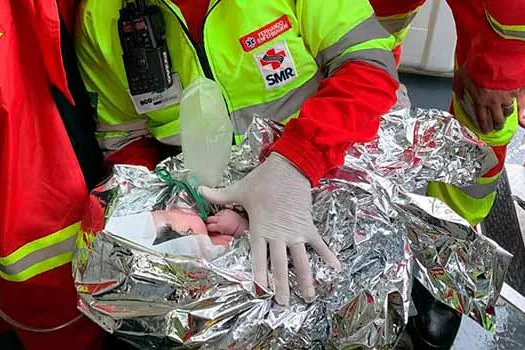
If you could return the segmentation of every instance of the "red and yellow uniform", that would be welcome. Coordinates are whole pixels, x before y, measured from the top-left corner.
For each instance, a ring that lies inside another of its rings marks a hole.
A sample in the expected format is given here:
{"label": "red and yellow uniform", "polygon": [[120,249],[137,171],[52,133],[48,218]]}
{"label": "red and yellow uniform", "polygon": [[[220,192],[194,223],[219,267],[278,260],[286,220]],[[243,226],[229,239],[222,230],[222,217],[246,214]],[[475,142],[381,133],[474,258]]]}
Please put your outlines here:
{"label": "red and yellow uniform", "polygon": [[[9,0],[0,2],[0,112],[0,263],[0,291],[1,329],[7,325],[1,319],[6,319],[17,334],[25,349],[48,349],[52,348],[95,349],[101,345],[102,331],[79,313],[76,307],[76,292],[72,281],[71,262],[80,219],[88,192],[83,171],[85,163],[77,157],[76,150],[86,146],[86,141],[71,137],[62,112],[73,112],[75,101],[67,79],[61,44],[63,45],[57,0]],[[75,2],[61,1],[60,6],[62,17],[71,21],[75,12]],[[59,107],[57,100],[64,102],[63,108]],[[68,21],[67,27],[72,28],[72,22]],[[76,126],[80,127],[84,123],[79,121]]]}

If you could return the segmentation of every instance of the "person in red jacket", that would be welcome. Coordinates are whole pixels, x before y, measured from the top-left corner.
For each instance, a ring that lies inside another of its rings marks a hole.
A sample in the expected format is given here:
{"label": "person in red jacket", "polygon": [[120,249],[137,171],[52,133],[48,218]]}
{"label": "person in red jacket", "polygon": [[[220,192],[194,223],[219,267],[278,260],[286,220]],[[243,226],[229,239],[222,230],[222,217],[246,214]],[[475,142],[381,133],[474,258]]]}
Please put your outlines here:
{"label": "person in red jacket", "polygon": [[[454,189],[447,188],[441,184],[432,184],[430,194],[444,200],[455,209],[461,209],[461,214],[467,217],[473,215],[475,224],[484,218],[489,212],[494,200],[498,177],[504,169],[506,146],[514,135],[518,122],[525,127],[525,94],[521,88],[525,86],[525,2],[520,0],[447,0],[455,19],[458,40],[456,50],[456,68],[453,87],[453,99],[451,111],[459,120],[492,147],[498,158],[499,164],[484,175],[479,184],[493,190],[489,195],[481,196],[482,192],[474,193],[475,199]],[[452,345],[460,325],[460,315],[432,298],[416,281],[412,295],[419,315],[410,319],[408,330],[416,348],[446,349]],[[399,65],[402,42],[408,31],[410,24],[426,0],[370,0],[382,25],[396,37],[397,44],[394,54]],[[516,97],[521,109],[517,116]]]}
{"label": "person in red jacket", "polygon": [[[458,40],[456,50],[456,70],[454,91],[461,97],[466,90],[474,100],[475,122],[484,133],[501,129],[505,120],[504,105],[511,109],[512,100],[519,96],[520,107],[525,104],[525,93],[519,90],[525,87],[525,69],[522,64],[515,64],[523,61],[525,54],[524,43],[523,17],[525,10],[525,3],[518,0],[447,0],[455,19]],[[397,43],[394,52],[398,65],[401,58],[402,43],[408,31],[409,26],[421,7],[425,4],[426,0],[401,0],[397,1],[381,0],[370,0],[381,23],[396,37]],[[522,107],[519,118],[521,126],[525,128],[525,112]]]}
{"label": "person in red jacket", "polygon": [[80,314],[76,307],[76,292],[72,280],[71,261],[80,219],[88,192],[88,185],[93,186],[98,180],[102,157],[94,136],[94,119],[88,112],[89,101],[85,97],[75,60],[73,46],[66,28],[72,30],[76,4],[72,1],[59,1],[60,13],[65,22],[61,22],[56,0],[9,0],[0,2],[0,172],[0,330],[13,329],[25,349],[98,349],[102,344],[103,331]]}

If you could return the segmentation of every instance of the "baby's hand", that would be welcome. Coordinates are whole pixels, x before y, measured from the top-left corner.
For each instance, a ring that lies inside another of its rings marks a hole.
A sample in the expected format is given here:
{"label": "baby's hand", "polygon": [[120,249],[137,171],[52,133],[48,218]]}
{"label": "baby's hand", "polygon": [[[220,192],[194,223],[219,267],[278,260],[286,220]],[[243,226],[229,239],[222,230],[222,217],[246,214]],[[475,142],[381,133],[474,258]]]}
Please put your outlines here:
{"label": "baby's hand", "polygon": [[243,235],[247,231],[249,226],[247,220],[235,211],[229,209],[220,210],[216,215],[208,217],[207,224],[207,228],[208,232],[216,232],[225,235],[235,236],[235,237]]}

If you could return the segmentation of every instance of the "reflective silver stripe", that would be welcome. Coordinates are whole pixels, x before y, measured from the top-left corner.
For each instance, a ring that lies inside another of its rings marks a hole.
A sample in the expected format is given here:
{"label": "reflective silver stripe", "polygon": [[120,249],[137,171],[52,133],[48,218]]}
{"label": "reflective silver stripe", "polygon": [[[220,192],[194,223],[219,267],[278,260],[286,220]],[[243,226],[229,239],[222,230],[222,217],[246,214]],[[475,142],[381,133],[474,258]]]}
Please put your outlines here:
{"label": "reflective silver stripe", "polygon": [[470,197],[477,199],[483,199],[495,192],[497,188],[498,182],[497,180],[494,181],[488,184],[476,184],[465,187],[462,187],[461,190],[463,192]]}
{"label": "reflective silver stripe", "polygon": [[513,30],[507,29],[503,27],[487,12],[486,13],[487,18],[494,31],[497,33],[501,36],[508,39],[509,38],[517,40],[525,40],[525,31]]}
{"label": "reflective silver stripe", "polygon": [[487,174],[488,172],[499,164],[499,160],[494,152],[489,152],[484,158],[482,161],[481,167],[479,171],[480,174]]}
{"label": "reflective silver stripe", "polygon": [[159,141],[167,145],[174,146],[180,146],[181,144],[181,139],[179,134],[176,135],[161,139]]}
{"label": "reflective silver stripe", "polygon": [[[98,123],[97,128],[97,140],[102,151],[108,156],[112,153],[117,151],[137,140],[145,136],[149,135],[149,131],[147,129],[147,121],[142,119],[131,122],[113,125]],[[123,133],[123,135],[114,136],[110,133]],[[108,135],[103,135],[108,132]]]}
{"label": "reflective silver stripe", "polygon": [[24,271],[30,267],[38,263],[62,254],[74,251],[77,236],[75,235],[65,240],[50,246],[46,247],[29,254],[23,258],[12,264],[8,265],[0,265],[0,271],[10,275],[18,274]]}
{"label": "reflective silver stripe", "polygon": [[338,68],[343,64],[350,61],[363,61],[383,69],[389,73],[394,79],[398,80],[398,74],[394,58],[392,52],[390,51],[379,49],[367,49],[353,52],[344,55],[331,62],[327,70],[327,75],[329,76],[333,75]]}
{"label": "reflective silver stripe", "polygon": [[97,137],[98,142],[101,149],[104,153],[106,157],[115,152],[136,141],[150,134],[147,130],[143,132],[129,133],[125,136],[119,137],[107,137],[105,138],[101,137]]}
{"label": "reflective silver stripe", "polygon": [[378,18],[381,25],[389,32],[393,34],[394,34],[402,30],[411,24],[411,23],[417,15],[417,11],[405,18],[391,19],[384,19]]}
{"label": "reflective silver stripe", "polygon": [[97,123],[97,131],[102,132],[115,132],[113,131],[129,132],[147,130],[147,120],[140,119],[130,122],[117,124],[115,125],[110,125],[101,123]]}
{"label": "reflective silver stripe", "polygon": [[289,92],[282,97],[276,100],[236,110],[232,114],[236,134],[243,134],[251,124],[255,116],[280,122],[284,120],[299,111],[305,101],[317,91],[322,77],[320,70],[314,77],[301,86]]}
{"label": "reflective silver stripe", "polygon": [[316,60],[319,66],[324,68],[328,63],[339,56],[350,47],[375,39],[383,38],[387,38],[391,35],[380,25],[375,16],[372,16],[355,27],[346,34],[337,42],[333,45],[323,50],[317,55]]}

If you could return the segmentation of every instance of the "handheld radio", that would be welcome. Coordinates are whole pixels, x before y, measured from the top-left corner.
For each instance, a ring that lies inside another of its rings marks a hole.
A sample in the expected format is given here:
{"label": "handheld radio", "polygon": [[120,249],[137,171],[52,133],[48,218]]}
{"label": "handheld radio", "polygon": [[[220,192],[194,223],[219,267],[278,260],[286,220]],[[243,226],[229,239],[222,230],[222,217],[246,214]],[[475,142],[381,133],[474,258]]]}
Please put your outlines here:
{"label": "handheld radio", "polygon": [[165,25],[159,8],[155,6],[146,6],[144,0],[137,0],[128,4],[120,10],[120,17],[118,21],[119,36],[123,52],[123,59],[131,95],[139,95],[145,93],[162,91],[172,86],[173,82],[171,74],[171,63],[165,39]]}

